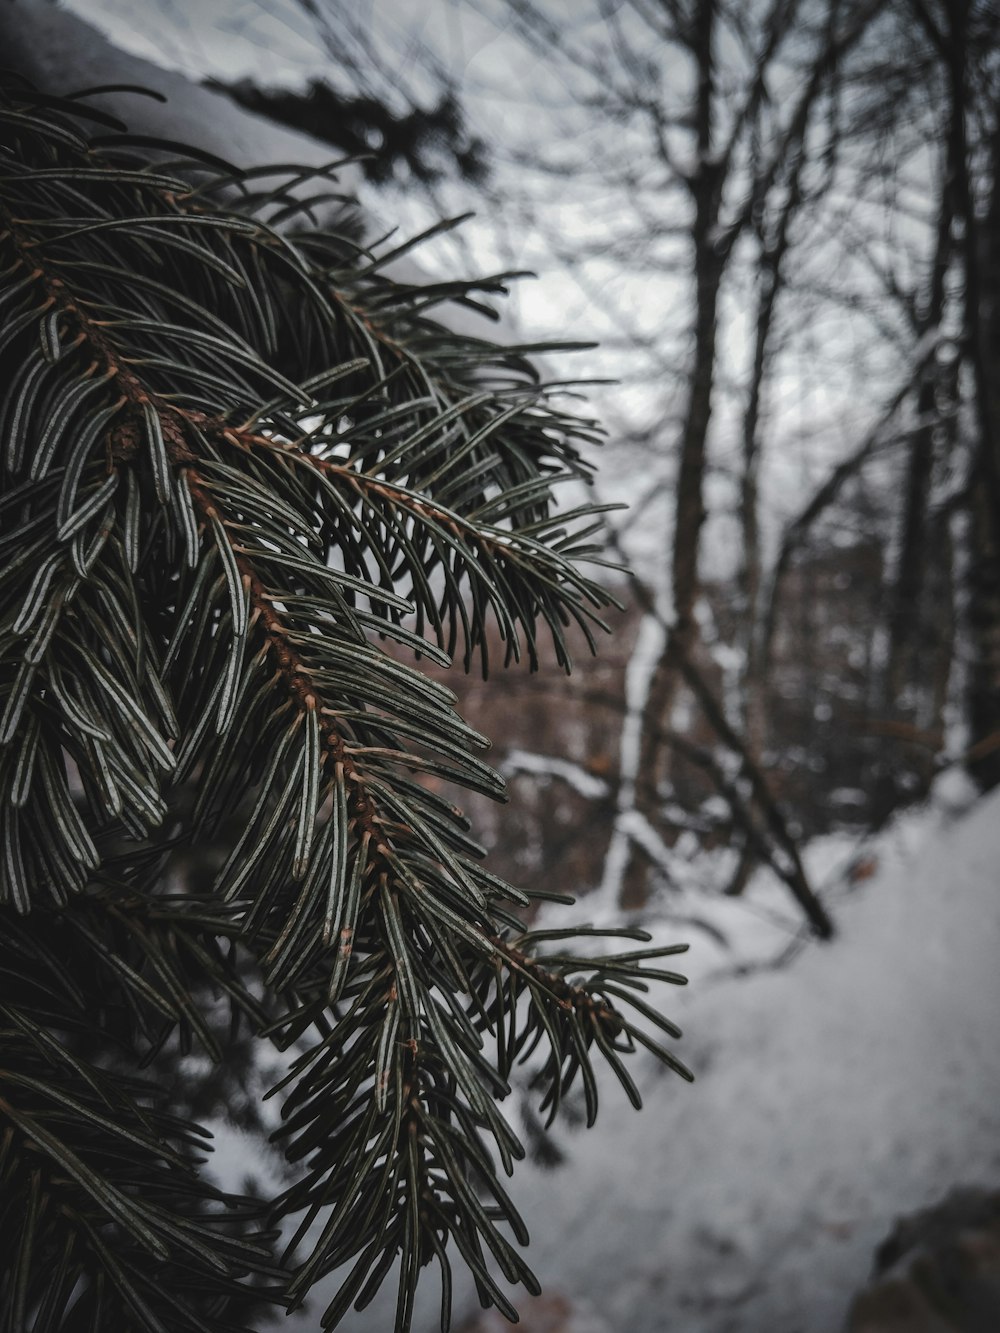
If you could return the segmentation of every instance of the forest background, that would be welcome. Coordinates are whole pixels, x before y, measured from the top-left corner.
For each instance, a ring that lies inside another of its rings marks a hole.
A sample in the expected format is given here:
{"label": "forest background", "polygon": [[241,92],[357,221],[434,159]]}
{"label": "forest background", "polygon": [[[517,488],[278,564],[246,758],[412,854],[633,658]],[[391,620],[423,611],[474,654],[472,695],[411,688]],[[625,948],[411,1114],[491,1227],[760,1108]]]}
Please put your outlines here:
{"label": "forest background", "polygon": [[611,513],[608,558],[630,572],[607,574],[626,607],[595,662],[581,641],[572,677],[494,673],[486,689],[470,678],[462,705],[497,743],[515,809],[474,811],[500,872],[634,912],[689,892],[740,895],[761,866],[784,884],[794,913],[823,935],[833,924],[801,860],[804,843],[838,829],[869,830],[924,794],[941,769],[962,763],[984,788],[1000,780],[1000,400],[991,370],[1000,349],[1000,133],[995,112],[1000,74],[1000,22],[991,4],[905,0],[548,4],[500,0],[394,7],[339,3],[167,5],[150,14],[111,0],[87,0],[78,11],[106,25],[120,44],[231,88],[244,104],[367,158],[365,202],[407,236],[471,211],[475,216],[420,247],[420,264],[434,273],[534,270],[503,306],[502,338],[598,343],[550,361],[549,369],[581,385],[606,437],[594,485],[607,503],[628,502],[628,513]]}

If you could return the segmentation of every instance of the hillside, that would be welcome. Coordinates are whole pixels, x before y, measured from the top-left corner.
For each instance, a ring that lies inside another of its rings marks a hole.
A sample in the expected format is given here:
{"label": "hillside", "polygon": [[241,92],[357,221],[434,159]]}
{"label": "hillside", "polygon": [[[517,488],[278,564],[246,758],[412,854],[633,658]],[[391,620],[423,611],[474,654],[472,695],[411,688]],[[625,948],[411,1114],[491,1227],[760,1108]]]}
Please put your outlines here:
{"label": "hillside", "polygon": [[[995,888],[1000,850],[1000,792],[966,807],[962,782],[938,782],[934,801],[901,817],[864,850],[869,874],[850,889],[842,877],[837,916],[842,935],[833,945],[809,945],[788,961],[769,966],[788,944],[779,927],[759,924],[768,895],[765,885],[725,909],[733,946],[728,956],[695,934],[687,968],[695,984],[667,997],[668,1010],[685,1030],[679,1050],[697,1071],[695,1086],[671,1085],[648,1066],[641,1081],[648,1108],[636,1117],[615,1085],[607,1087],[599,1126],[586,1134],[559,1133],[566,1161],[554,1170],[522,1168],[512,1190],[532,1233],[532,1261],[547,1293],[562,1293],[577,1311],[565,1333],[839,1333],[852,1294],[868,1279],[873,1253],[898,1216],[931,1205],[956,1185],[1000,1186],[1000,1054],[995,1019],[1000,1009],[1000,897]],[[349,1333],[381,1333],[391,1319],[389,1305],[379,1301],[344,1324]],[[240,1138],[223,1130],[219,1161],[246,1170]],[[846,844],[822,849],[829,875],[848,860]],[[435,1328],[433,1279],[424,1292],[423,1330]],[[290,1326],[313,1330],[320,1298]]]}

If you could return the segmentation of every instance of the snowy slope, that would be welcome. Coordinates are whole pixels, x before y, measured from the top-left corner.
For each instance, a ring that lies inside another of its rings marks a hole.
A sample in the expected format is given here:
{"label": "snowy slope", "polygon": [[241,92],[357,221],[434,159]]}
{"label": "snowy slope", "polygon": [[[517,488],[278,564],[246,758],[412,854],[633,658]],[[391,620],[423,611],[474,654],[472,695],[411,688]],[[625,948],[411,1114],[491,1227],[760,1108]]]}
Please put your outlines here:
{"label": "snowy slope", "polygon": [[1000,797],[994,797],[946,832],[933,817],[919,829],[904,826],[909,848],[885,847],[884,858],[896,860],[840,908],[841,939],[834,947],[814,948],[786,969],[692,990],[681,1007],[690,1056],[701,1076],[694,1088],[648,1083],[648,1109],[621,1134],[623,1114],[604,1124],[593,1142],[579,1141],[562,1189],[534,1179],[519,1194],[533,1223],[537,1269],[549,1283],[590,1296],[614,1329],[823,1333],[840,1327],[849,1294],[866,1276],[872,1251],[896,1215],[930,1204],[955,1183],[1000,1184],[1000,907],[996,870],[1000,841]]}
{"label": "snowy slope", "polygon": [[[866,1281],[874,1248],[898,1215],[931,1204],[956,1183],[1000,1186],[1000,891],[1000,791],[958,817],[940,804],[905,817],[871,849],[881,867],[838,906],[840,938],[833,946],[813,946],[784,967],[668,993],[664,1004],[686,1029],[681,1051],[699,1075],[693,1088],[646,1066],[641,1081],[648,1105],[638,1116],[609,1085],[597,1129],[564,1136],[569,1161],[554,1173],[522,1166],[512,1189],[532,1232],[531,1260],[547,1290],[566,1293],[586,1311],[586,1327],[620,1333],[837,1333],[852,1292]],[[344,1322],[346,1333],[383,1333],[392,1324],[388,1299]],[[433,1282],[427,1282],[422,1329],[435,1328]],[[320,1300],[292,1327],[316,1329]]]}
{"label": "snowy slope", "polygon": [[[192,82],[182,74],[117,48],[89,22],[46,0],[9,0],[0,13],[0,41],[4,52],[3,65],[25,75],[44,90],[59,93],[119,83],[129,83],[153,90],[166,100],[159,101],[129,93],[109,93],[93,98],[93,104],[125,119],[135,132],[196,144],[240,166],[292,162],[315,166],[328,163],[338,155],[329,147],[236,107],[227,96]],[[340,174],[346,192],[357,192],[362,180],[356,167],[344,167]]]}
{"label": "snowy slope", "polygon": [[[240,168],[274,166],[278,180],[287,180],[289,164],[308,167],[328,166],[343,155],[334,148],[237,106],[229,97],[189,79],[182,73],[115,45],[88,19],[91,8],[96,23],[104,7],[79,0],[82,17],[49,0],[8,0],[0,6],[0,64],[22,75],[44,91],[60,94],[109,85],[128,84],[155,91],[162,101],[125,91],[107,92],[90,99],[92,105],[121,118],[134,133],[193,144]],[[338,166],[336,180],[346,199],[359,201],[370,239],[384,236],[390,229],[381,215],[377,199],[355,164]],[[489,322],[469,308],[449,302],[435,308],[435,316],[454,331],[495,341],[511,341],[512,331],[504,319]],[[405,284],[429,280],[419,261],[405,255],[385,266],[384,273]],[[142,11],[119,23],[120,36],[148,50],[149,42],[134,42]],[[290,193],[308,195],[317,191],[309,180]],[[162,52],[163,62],[170,64],[168,53]]]}

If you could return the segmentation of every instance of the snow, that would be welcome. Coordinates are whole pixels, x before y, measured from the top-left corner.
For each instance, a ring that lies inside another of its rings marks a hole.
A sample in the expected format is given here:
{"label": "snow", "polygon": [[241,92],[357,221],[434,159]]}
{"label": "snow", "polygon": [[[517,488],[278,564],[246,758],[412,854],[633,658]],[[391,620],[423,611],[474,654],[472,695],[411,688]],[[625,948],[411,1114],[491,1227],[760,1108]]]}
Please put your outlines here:
{"label": "snow", "polygon": [[[717,971],[717,953],[707,936],[693,939],[690,970],[702,979],[686,991],[666,991],[663,1007],[687,1029],[678,1051],[698,1075],[691,1088],[650,1064],[637,1064],[647,1107],[637,1116],[608,1079],[596,1129],[562,1134],[567,1163],[552,1172],[522,1164],[512,1183],[513,1196],[532,1232],[530,1259],[547,1293],[563,1295],[594,1327],[651,1333],[839,1333],[852,1294],[867,1281],[874,1249],[899,1215],[930,1205],[955,1185],[1000,1186],[1000,1049],[995,1032],[1000,1000],[1000,904],[995,869],[1000,857],[1000,791],[968,807],[969,789],[950,777],[939,800],[902,818],[851,856],[857,875],[845,876],[846,839],[811,847],[813,873],[824,863],[838,875],[827,883],[840,933],[833,945],[808,945],[783,964],[789,935],[773,923],[770,947],[746,910],[746,934],[732,940],[731,955],[746,966]],[[383,1333],[391,1324],[391,1301],[379,1299],[368,1311],[345,1320],[344,1333]],[[418,1304],[417,1333],[436,1328],[432,1279]],[[456,1326],[476,1308],[474,1296],[460,1284]],[[307,1315],[293,1328],[315,1327]]]}
{"label": "snow", "polygon": [[511,747],[500,766],[501,775],[509,779],[521,774],[528,774],[544,779],[556,778],[564,782],[580,795],[590,800],[598,800],[607,795],[608,785],[606,781],[589,772],[579,765],[556,756],[539,754]]}
{"label": "snow", "polygon": [[[123,118],[135,132],[193,143],[240,166],[293,163],[316,166],[329,163],[335,152],[328,146],[239,108],[226,96],[186,79],[184,75],[116,47],[89,22],[45,0],[15,0],[0,17],[0,38],[5,50],[5,64],[24,73],[44,89],[59,92],[129,82],[158,92],[164,102],[131,93],[106,93],[92,99],[92,104]],[[348,166],[338,174],[345,191],[355,194],[362,186],[359,169]],[[127,39],[130,29],[121,24],[116,36]]]}
{"label": "snow", "polygon": [[[83,18],[46,0],[15,0],[0,7],[0,44],[4,65],[26,76],[42,90],[60,93],[108,85],[131,84],[155,91],[163,101],[129,92],[108,92],[89,99],[91,105],[122,118],[132,132],[199,146],[240,168],[275,165],[276,178],[287,180],[287,166],[326,167],[340,155],[330,146],[237,106],[230,98],[136,53],[151,54],[155,46],[142,36],[125,12],[109,16],[97,0],[78,0]],[[437,308],[434,316],[458,333],[510,342],[513,332],[507,317],[488,323],[481,315],[451,301]],[[336,170],[337,185],[347,198],[359,200],[370,238],[385,235],[389,229],[380,215],[379,203],[356,165],[346,164]],[[384,266],[384,273],[405,284],[430,280],[419,261],[405,255]],[[117,41],[131,43],[136,50],[123,50],[94,25],[102,20],[114,30]],[[291,189],[291,194],[312,194],[315,185],[309,181]]]}
{"label": "snow", "polygon": [[641,847],[669,882],[674,870],[674,860],[670,849],[643,813],[637,809],[629,809],[619,815],[617,827],[629,840]]}
{"label": "snow", "polygon": [[620,780],[615,824],[607,851],[599,894],[602,903],[611,904],[619,900],[621,881],[627,866],[630,838],[625,822],[634,804],[636,783],[640,767],[643,718],[656,669],[664,649],[667,631],[665,618],[659,614],[647,613],[640,624],[636,643],[629,661],[625,681],[625,718],[621,733],[619,763]]}

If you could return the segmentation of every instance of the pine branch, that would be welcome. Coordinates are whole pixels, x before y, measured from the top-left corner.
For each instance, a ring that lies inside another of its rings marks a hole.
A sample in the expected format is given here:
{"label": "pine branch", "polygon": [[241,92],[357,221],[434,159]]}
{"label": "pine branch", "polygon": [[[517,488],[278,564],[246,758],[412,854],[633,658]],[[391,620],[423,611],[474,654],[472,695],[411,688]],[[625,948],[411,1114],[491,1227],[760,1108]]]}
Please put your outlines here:
{"label": "pine branch", "polygon": [[[221,1056],[195,997],[215,985],[280,1048],[295,1047],[277,1140],[302,1173],[272,1205],[273,1219],[302,1214],[287,1251],[287,1300],[296,1305],[321,1276],[347,1271],[321,1325],[332,1328],[352,1302],[367,1302],[398,1259],[397,1330],[409,1329],[418,1272],[456,1248],[474,1273],[483,1301],[513,1313],[488,1266],[535,1289],[534,1279],[504,1233],[527,1240],[493,1162],[509,1173],[522,1150],[498,1107],[512,1063],[540,1049],[535,1082],[550,1117],[578,1077],[594,1117],[598,1056],[639,1102],[622,1057],[640,1045],[687,1077],[645,1025],[680,1035],[640,997],[649,982],[681,979],[650,965],[672,948],[617,955],[541,954],[515,912],[529,900],[485,870],[464,818],[426,779],[502,796],[503,782],[474,753],[487,745],[454,712],[451,692],[381,645],[386,640],[445,664],[460,644],[467,670],[478,653],[485,673],[488,618],[495,618],[512,659],[537,664],[538,623],[544,621],[568,670],[567,625],[591,626],[610,595],[578,570],[599,511],[554,512],[553,485],[586,472],[577,449],[593,429],[555,409],[525,352],[451,334],[425,310],[498,282],[397,286],[381,272],[390,255],[365,257],[324,233],[281,234],[257,215],[288,193],[242,200],[243,213],[211,202],[230,183],[221,169],[197,162],[198,188],[143,164],[144,145],[121,134],[84,137],[73,106],[20,97],[0,105],[9,136],[0,173],[1,354],[12,370],[0,409],[4,534],[0,539],[0,692],[6,748],[0,767],[5,843],[0,903],[18,931],[71,928],[95,961],[98,1033],[115,1031],[125,1062],[161,1048],[173,1030]],[[187,1328],[159,1274],[139,1290],[140,1260],[113,1268],[105,1228],[123,1228],[137,1252],[202,1234],[183,1220],[189,1184],[176,1177],[178,1197],[149,1215],[140,1180],[167,1197],[172,1177],[161,1163],[114,1186],[111,1143],[143,1109],[139,1090],[123,1082],[115,1115],[63,1100],[67,1133],[97,1135],[87,1159],[48,1130],[60,1067],[102,1096],[82,1057],[51,1046],[71,996],[36,1019],[16,1076],[42,1103],[7,1103],[17,1172],[34,1127],[88,1198],[87,1300],[113,1287],[132,1312],[153,1301],[163,1328]],[[164,893],[166,852],[216,836],[240,819],[214,883],[182,904]],[[237,942],[263,979],[260,998],[218,942]],[[128,1020],[111,1023],[107,996],[120,996]],[[44,1056],[44,1077],[23,1069]]]}
{"label": "pine branch", "polygon": [[[157,1027],[181,1025],[205,1036],[204,1019],[189,1005],[193,990],[190,962],[201,987],[210,978],[224,978],[240,1004],[256,1007],[217,950],[201,948],[204,922],[186,905],[159,898],[155,904],[111,884],[95,894],[82,895],[59,914],[44,909],[23,920],[7,920],[0,952],[0,1231],[9,1239],[0,1268],[0,1328],[16,1333],[29,1326],[41,1333],[77,1326],[206,1330],[222,1333],[246,1327],[256,1303],[279,1295],[258,1201],[220,1194],[196,1172],[207,1147],[204,1131],[168,1112],[157,1086],[117,1072],[114,1066],[140,1036],[153,1044]],[[217,912],[207,923],[213,932],[233,929]],[[256,1298],[243,1280],[253,1272]]]}

